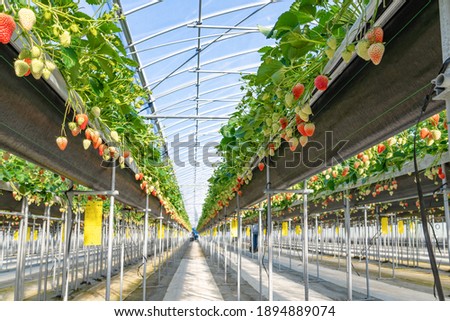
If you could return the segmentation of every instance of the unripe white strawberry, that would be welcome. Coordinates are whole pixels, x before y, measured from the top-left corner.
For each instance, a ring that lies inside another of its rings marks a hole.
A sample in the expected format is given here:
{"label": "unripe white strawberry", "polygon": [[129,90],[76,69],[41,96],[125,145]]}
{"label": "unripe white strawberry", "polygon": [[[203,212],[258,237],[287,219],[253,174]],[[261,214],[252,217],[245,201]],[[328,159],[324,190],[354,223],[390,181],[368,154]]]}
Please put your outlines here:
{"label": "unripe white strawberry", "polygon": [[22,26],[25,30],[30,31],[36,22],[36,18],[35,14],[31,9],[25,8],[21,8],[18,13],[19,21]]}

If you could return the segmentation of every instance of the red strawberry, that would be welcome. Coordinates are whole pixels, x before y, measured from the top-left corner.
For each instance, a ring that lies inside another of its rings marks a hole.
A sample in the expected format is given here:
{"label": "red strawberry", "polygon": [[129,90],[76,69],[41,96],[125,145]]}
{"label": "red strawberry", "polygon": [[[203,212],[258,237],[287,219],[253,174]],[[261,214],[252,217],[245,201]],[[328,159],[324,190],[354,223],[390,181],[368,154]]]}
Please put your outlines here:
{"label": "red strawberry", "polygon": [[383,30],[381,27],[377,26],[369,30],[365,36],[366,39],[369,40],[370,43],[379,43],[383,42],[384,31]]}
{"label": "red strawberry", "polygon": [[292,92],[294,96],[294,97],[296,100],[300,98],[304,92],[305,88],[304,84],[298,83],[292,88]]}
{"label": "red strawberry", "polygon": [[358,169],[358,167],[362,164],[358,161],[355,161],[354,164],[354,168],[357,169]]}
{"label": "red strawberry", "polygon": [[140,178],[140,177],[139,173],[136,173],[135,176],[135,180],[139,180]]}
{"label": "red strawberry", "polygon": [[56,139],[56,142],[58,146],[62,151],[66,149],[68,142],[67,138],[63,136],[61,136]]}
{"label": "red strawberry", "polygon": [[327,89],[328,85],[328,77],[327,77],[323,75],[320,75],[315,78],[314,83],[315,87],[320,91],[324,91]]}
{"label": "red strawberry", "polygon": [[72,130],[71,131],[71,132],[73,136],[77,136],[79,133],[80,135],[81,129],[80,127],[76,127]]}
{"label": "red strawberry", "polygon": [[387,147],[383,144],[378,144],[377,148],[378,154],[381,154],[386,148]]}
{"label": "red strawberry", "polygon": [[429,119],[431,123],[435,126],[437,126],[439,123],[440,118],[439,114],[436,114],[434,115]]}
{"label": "red strawberry", "polygon": [[306,133],[305,128],[305,124],[307,124],[303,122],[301,123],[298,125],[297,124],[297,129],[299,133],[303,136],[307,136]]}
{"label": "red strawberry", "polygon": [[87,115],[85,114],[77,114],[76,117],[76,121],[79,126],[82,130],[85,130],[89,120]]}
{"label": "red strawberry", "polygon": [[308,123],[304,125],[305,136],[311,137],[312,136],[313,136],[315,129],[315,125],[312,123]]}
{"label": "red strawberry", "polygon": [[103,143],[101,138],[99,137],[94,143],[93,141],[93,145],[94,149],[98,149],[102,144]]}
{"label": "red strawberry", "polygon": [[264,170],[265,166],[266,165],[262,162],[261,161],[258,165],[259,170],[262,171]]}
{"label": "red strawberry", "polygon": [[130,151],[126,150],[125,149],[123,156],[124,158],[128,158],[130,155]]}
{"label": "red strawberry", "polygon": [[103,156],[104,152],[104,150],[108,147],[104,144],[101,144],[98,149],[99,156]]}
{"label": "red strawberry", "polygon": [[85,138],[89,140],[92,140],[92,136],[94,132],[94,130],[90,128],[87,128],[85,132]]}
{"label": "red strawberry", "polygon": [[151,192],[152,196],[156,197],[157,193],[156,190],[154,190]]}
{"label": "red strawberry", "polygon": [[385,49],[384,45],[381,43],[374,43],[369,47],[368,52],[370,58],[373,63],[373,64],[377,65],[381,62]]}
{"label": "red strawberry", "polygon": [[10,16],[4,13],[0,13],[0,42],[3,44],[8,44],[10,41],[12,35],[16,27],[16,25],[14,19]]}
{"label": "red strawberry", "polygon": [[420,132],[420,137],[423,139],[427,138],[430,134],[430,131],[426,128],[422,128]]}
{"label": "red strawberry", "polygon": [[342,172],[342,176],[344,177],[348,174],[349,170],[349,167],[348,166],[344,167],[344,168]]}
{"label": "red strawberry", "polygon": [[447,178],[446,177],[445,173],[442,173],[438,174],[439,178],[443,180],[443,179]]}
{"label": "red strawberry", "polygon": [[298,125],[302,123],[303,121],[300,116],[301,115],[297,114],[295,116],[296,120],[296,124]]}
{"label": "red strawberry", "polygon": [[144,178],[144,174],[142,173],[143,172],[139,173],[139,180],[142,180]]}
{"label": "red strawberry", "polygon": [[238,195],[241,196],[242,196],[242,191],[238,191]]}
{"label": "red strawberry", "polygon": [[288,121],[286,117],[281,117],[283,118],[280,118],[279,122],[281,126],[282,129],[285,129],[287,127],[288,123]]}

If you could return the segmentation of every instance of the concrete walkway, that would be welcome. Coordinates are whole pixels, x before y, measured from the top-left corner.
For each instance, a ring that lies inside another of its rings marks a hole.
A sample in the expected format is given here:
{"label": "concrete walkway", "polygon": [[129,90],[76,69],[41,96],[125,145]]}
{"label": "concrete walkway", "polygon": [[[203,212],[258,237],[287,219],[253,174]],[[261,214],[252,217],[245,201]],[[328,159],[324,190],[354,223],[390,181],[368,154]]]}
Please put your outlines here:
{"label": "concrete walkway", "polygon": [[[390,284],[377,280],[370,280],[371,299],[390,301],[407,301],[411,300],[418,301],[437,301],[431,293],[426,293]],[[295,282],[283,276],[282,273],[288,273],[289,259],[282,256],[280,264],[284,267],[285,271],[280,274],[275,267],[278,263],[274,264],[273,275],[273,293],[275,301],[296,300],[300,301],[304,300],[304,288],[301,280]],[[334,269],[324,267],[320,267],[320,279],[333,284],[336,286],[335,291],[339,291],[343,297],[338,300],[346,300],[346,272]],[[257,290],[259,289],[259,270],[257,261],[242,255],[242,278],[245,280]],[[353,296],[363,296],[366,292],[366,282],[364,276],[352,275],[353,285]],[[309,290],[310,300],[330,300],[329,294],[319,293],[311,289]],[[303,269],[302,263],[297,259],[292,259],[292,270],[302,273]],[[310,266],[308,273],[313,280],[316,280],[316,269],[315,264]],[[263,293],[267,295],[267,276],[263,269]],[[236,258],[236,254],[232,253],[231,268],[237,271]]]}
{"label": "concrete walkway", "polygon": [[167,290],[164,301],[223,301],[223,298],[215,282],[207,263],[199,243],[197,242],[191,242]]}

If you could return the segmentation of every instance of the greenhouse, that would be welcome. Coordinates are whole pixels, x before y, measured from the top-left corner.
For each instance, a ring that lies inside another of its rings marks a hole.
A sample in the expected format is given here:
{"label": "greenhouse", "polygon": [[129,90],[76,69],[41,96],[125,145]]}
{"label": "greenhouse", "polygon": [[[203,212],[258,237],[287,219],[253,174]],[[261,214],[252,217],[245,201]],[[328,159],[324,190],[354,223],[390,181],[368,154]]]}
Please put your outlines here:
{"label": "greenhouse", "polygon": [[[450,220],[448,176],[450,172],[448,115],[450,104],[450,2],[446,0],[228,0],[80,0],[0,0],[0,301],[297,301],[447,301],[450,295]],[[335,316],[334,305],[254,306],[253,316]],[[164,316],[151,311],[144,316]]]}

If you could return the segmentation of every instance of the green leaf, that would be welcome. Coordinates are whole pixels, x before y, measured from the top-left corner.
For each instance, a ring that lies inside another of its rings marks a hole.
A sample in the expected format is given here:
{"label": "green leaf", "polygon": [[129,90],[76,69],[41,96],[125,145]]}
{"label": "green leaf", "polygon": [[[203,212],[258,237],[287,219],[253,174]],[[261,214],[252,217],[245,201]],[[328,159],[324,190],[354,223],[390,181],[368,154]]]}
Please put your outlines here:
{"label": "green leaf", "polygon": [[283,68],[281,68],[272,75],[271,78],[274,84],[277,85],[281,83],[284,80],[285,76],[285,69]]}
{"label": "green leaf", "polygon": [[61,50],[63,54],[62,57],[62,59],[64,64],[67,69],[70,69],[78,65],[78,56],[74,49],[70,48],[64,48]]}
{"label": "green leaf", "polygon": [[276,24],[275,23],[274,29],[279,30],[277,31],[289,30],[293,30],[296,26],[297,28],[298,22],[297,15],[294,13],[289,11],[284,13],[279,17],[279,18]]}
{"label": "green leaf", "polygon": [[104,1],[102,0],[86,0],[87,3],[93,5],[99,5]]}
{"label": "green leaf", "polygon": [[270,60],[263,62],[259,68],[257,74],[257,80],[261,83],[265,82],[268,78],[270,78],[273,74],[285,66],[278,60],[270,59]]}
{"label": "green leaf", "polygon": [[89,77],[89,82],[91,87],[96,95],[100,96],[102,95],[102,91],[104,87],[101,81],[94,77]]}

